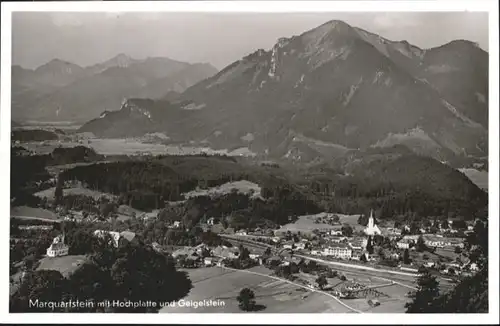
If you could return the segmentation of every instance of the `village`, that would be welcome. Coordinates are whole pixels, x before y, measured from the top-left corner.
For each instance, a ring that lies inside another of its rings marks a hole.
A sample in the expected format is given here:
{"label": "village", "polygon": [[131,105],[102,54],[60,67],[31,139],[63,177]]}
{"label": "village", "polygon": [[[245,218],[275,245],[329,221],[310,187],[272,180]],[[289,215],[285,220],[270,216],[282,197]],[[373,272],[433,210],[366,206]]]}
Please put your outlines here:
{"label": "village", "polygon": [[[334,261],[347,261],[353,264],[363,264],[374,265],[382,263],[383,267],[396,268],[405,271],[417,273],[420,266],[438,270],[442,275],[467,275],[477,270],[477,266],[460,260],[459,255],[464,248],[465,236],[473,230],[474,224],[469,223],[466,230],[458,230],[453,227],[453,220],[446,221],[447,228],[439,228],[437,233],[429,233],[429,228],[422,228],[418,230],[420,234],[408,234],[410,230],[409,226],[404,225],[399,228],[391,227],[385,228],[383,233],[375,222],[371,211],[367,226],[360,232],[354,233],[351,227],[339,225],[338,229],[322,230],[315,229],[310,233],[293,233],[289,231],[284,232],[280,230],[262,230],[258,228],[251,230],[244,229],[236,231],[228,229],[221,231],[220,235],[235,239],[239,238],[267,248],[272,248],[274,252],[283,252],[319,257]],[[193,266],[209,266],[221,264],[223,259],[234,259],[238,257],[239,249],[235,247],[230,248],[225,246],[210,248],[203,243],[193,247],[183,247],[171,253],[174,258],[183,258],[184,263]],[[95,235],[101,237],[105,234],[109,234],[117,247],[120,239],[133,240],[135,236],[134,232],[126,231],[120,232],[96,230]],[[65,219],[81,222],[92,222],[92,216],[82,217],[80,211],[66,215]],[[67,249],[60,252],[47,248],[47,256],[52,257],[67,254]],[[209,229],[215,225],[216,218],[210,218],[201,226],[205,229]],[[404,255],[415,256],[417,252],[428,252],[422,255],[422,259],[413,261]],[[146,221],[154,218],[154,213],[149,213],[137,217]],[[175,221],[168,227],[178,229],[182,227],[181,221]],[[262,262],[262,255],[251,253],[250,258]],[[20,226],[25,229],[32,229],[36,228],[47,229],[49,226]],[[54,238],[54,245],[62,246],[63,237]],[[159,244],[155,242],[151,244],[155,250],[163,250]],[[442,252],[446,255],[433,255],[435,259],[430,258],[429,255],[436,252]],[[324,214],[327,219],[335,214]],[[453,261],[445,258],[457,256]]]}
{"label": "village", "polygon": [[[396,312],[403,312],[405,305],[417,289],[417,279],[425,272],[438,278],[443,291],[479,271],[480,267],[470,260],[467,236],[475,231],[476,220],[438,216],[413,216],[411,212],[404,216],[384,216],[380,208],[356,214],[342,214],[329,211],[302,216],[291,211],[280,223],[261,220],[251,226],[247,217],[241,218],[236,212],[208,213],[205,206],[196,207],[193,203],[204,196],[212,200],[226,196],[246,196],[251,199],[262,198],[262,188],[249,180],[230,181],[214,188],[199,180],[195,190],[183,193],[184,199],[164,201],[164,206],[145,209],[133,206],[128,198],[101,191],[73,178],[58,183],[60,171],[69,168],[65,166],[50,166],[50,178],[32,184],[38,191],[33,195],[40,200],[38,207],[18,206],[11,209],[11,220],[17,221],[11,241],[11,295],[34,271],[55,270],[68,278],[88,262],[90,256],[101,251],[91,243],[96,239],[107,240],[107,244],[115,248],[122,248],[122,244],[132,243],[172,260],[179,271],[186,272],[196,284],[190,298],[233,297],[236,285],[219,293],[231,280],[242,286],[252,286],[258,294],[270,292],[269,297],[276,298],[282,292],[263,285],[271,280],[286,290],[287,310],[298,302],[306,309],[309,305],[304,302],[313,299],[315,308],[327,311],[332,308],[320,306],[323,299],[303,293],[297,297],[294,290],[319,293],[339,302],[334,310]],[[284,297],[269,304],[267,311],[282,309]],[[43,239],[41,248],[34,238]],[[84,166],[88,163],[76,163],[69,166]],[[256,274],[260,278],[257,283],[253,278]],[[73,230],[68,234],[65,224]],[[191,209],[198,217],[190,216]]]}
{"label": "village", "polygon": [[[405,224],[400,228],[386,228],[383,233],[375,223],[372,214],[365,229],[355,235],[350,228],[339,225],[339,229],[323,230],[315,230],[312,234],[302,233],[282,232],[275,230],[272,235],[265,235],[269,230],[239,230],[232,235],[244,239],[266,244],[278,251],[324,258],[333,261],[347,261],[352,264],[381,265],[388,268],[417,273],[421,266],[433,269],[444,275],[452,276],[469,275],[477,270],[477,265],[460,259],[460,254],[464,248],[465,236],[473,230],[473,222],[468,224],[466,230],[458,230],[453,227],[453,220],[446,221],[446,228],[439,228],[437,233],[430,233],[430,228],[422,228],[418,230],[420,234],[408,234],[411,228]],[[217,250],[213,251],[216,258],[236,258],[237,250]],[[204,264],[211,265],[213,260],[209,258]],[[191,255],[187,254],[188,258],[195,259]],[[193,253],[197,248],[191,248]],[[189,248],[183,250],[189,253]],[[209,219],[208,224],[214,223]]]}

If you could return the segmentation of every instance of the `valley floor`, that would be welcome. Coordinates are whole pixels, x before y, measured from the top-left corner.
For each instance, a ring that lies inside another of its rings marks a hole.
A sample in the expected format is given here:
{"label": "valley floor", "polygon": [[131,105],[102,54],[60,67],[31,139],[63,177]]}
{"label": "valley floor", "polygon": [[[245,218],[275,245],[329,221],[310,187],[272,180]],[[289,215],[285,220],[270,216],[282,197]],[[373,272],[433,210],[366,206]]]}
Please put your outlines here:
{"label": "valley floor", "polygon": [[272,272],[264,267],[255,267],[247,270],[254,273],[224,269],[220,267],[213,267],[188,270],[188,274],[193,283],[193,288],[187,297],[183,298],[184,302],[190,302],[206,300],[220,300],[224,302],[224,306],[214,307],[180,307],[164,307],[159,313],[235,313],[242,312],[238,306],[237,297],[240,290],[246,287],[254,291],[257,305],[262,305],[260,312],[271,313],[347,313],[351,311],[328,296],[320,293],[315,293],[295,285],[267,276]]}
{"label": "valley floor", "polygon": [[[258,312],[269,313],[401,313],[405,311],[404,305],[407,300],[406,295],[408,288],[369,276],[351,272],[348,278],[369,286],[380,285],[387,285],[378,290],[385,295],[378,299],[381,305],[377,307],[371,307],[367,302],[367,298],[353,299],[339,299],[328,293],[313,289],[272,276],[270,269],[260,266],[246,270],[235,270],[227,268],[217,267],[194,269],[186,270],[193,283],[193,287],[188,295],[180,301],[161,309],[159,313],[234,313],[243,312],[239,309],[237,298],[240,290],[246,287],[254,291],[256,303],[261,307]],[[204,300],[211,300],[222,304],[210,307],[187,307],[187,303],[200,302]],[[339,281],[334,287],[341,287],[343,282]]]}

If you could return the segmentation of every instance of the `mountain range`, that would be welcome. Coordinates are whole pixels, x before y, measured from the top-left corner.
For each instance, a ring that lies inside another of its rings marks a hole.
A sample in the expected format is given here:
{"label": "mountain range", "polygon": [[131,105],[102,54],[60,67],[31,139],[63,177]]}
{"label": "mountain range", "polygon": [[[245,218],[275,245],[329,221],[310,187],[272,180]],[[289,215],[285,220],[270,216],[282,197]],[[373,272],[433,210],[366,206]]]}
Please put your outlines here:
{"label": "mountain range", "polygon": [[311,159],[319,156],[329,158],[355,150],[376,147],[389,147],[399,144],[406,145],[415,152],[443,160],[457,155],[482,157],[487,156],[488,138],[488,54],[471,41],[457,40],[435,48],[422,49],[405,41],[392,41],[341,21],[331,21],[297,36],[279,39],[270,51],[259,49],[228,66],[213,76],[202,80],[182,92],[170,92],[158,101],[131,98],[123,103],[120,110],[106,113],[82,126],[81,131],[89,131],[98,136],[115,137],[138,136],[151,132],[163,132],[173,141],[210,144],[212,148],[228,148],[247,147],[255,152],[295,160]]}
{"label": "mountain range", "polygon": [[141,60],[134,59],[124,54],[119,54],[113,58],[101,63],[87,67],[81,67],[75,64],[55,59],[33,70],[23,68],[19,66],[12,66],[12,117],[18,121],[27,120],[50,121],[79,121],[84,122],[99,115],[104,111],[119,108],[124,99],[131,97],[161,98],[171,91],[181,92],[201,80],[217,73],[217,69],[209,64],[191,64],[160,57]]}

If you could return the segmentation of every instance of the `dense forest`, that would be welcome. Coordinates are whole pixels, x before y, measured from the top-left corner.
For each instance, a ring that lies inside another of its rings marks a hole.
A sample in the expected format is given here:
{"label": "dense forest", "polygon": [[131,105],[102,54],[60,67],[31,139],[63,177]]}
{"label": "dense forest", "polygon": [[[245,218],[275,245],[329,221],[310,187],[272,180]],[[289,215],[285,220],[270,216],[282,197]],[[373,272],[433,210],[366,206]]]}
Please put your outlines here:
{"label": "dense forest", "polygon": [[[424,218],[442,219],[452,217],[470,220],[485,212],[487,205],[487,194],[476,186],[463,174],[433,159],[391,149],[378,150],[361,154],[357,153],[347,157],[342,164],[322,165],[297,168],[292,166],[270,167],[232,157],[220,156],[173,156],[143,157],[74,167],[63,172],[60,176],[61,180],[78,180],[91,189],[119,196],[119,204],[125,204],[143,211],[166,208],[168,202],[185,200],[183,193],[199,188],[208,188],[239,180],[247,180],[260,185],[263,199],[250,199],[240,194],[229,194],[217,198],[201,197],[189,200],[184,204],[185,212],[190,211],[193,226],[203,216],[231,216],[234,226],[241,227],[259,225],[268,221],[275,224],[288,223],[293,216],[316,213],[324,210],[341,213],[353,214],[375,210],[378,219],[420,220]],[[48,155],[22,156],[13,151],[11,175],[11,190],[15,197],[28,197],[24,201],[35,205],[37,201],[26,194],[34,189],[33,180],[42,181],[49,178],[45,166],[85,162],[103,162],[104,157],[85,147],[79,146],[74,148],[58,148]]]}
{"label": "dense forest", "polygon": [[60,138],[57,133],[51,131],[39,129],[34,129],[32,130],[13,130],[11,134],[11,140],[14,141],[26,142],[37,141],[56,140]]}
{"label": "dense forest", "polygon": [[238,180],[248,180],[261,185],[264,201],[244,199],[241,195],[222,196],[216,200],[202,197],[188,203],[190,207],[198,207],[205,214],[221,216],[239,211],[236,215],[257,216],[280,224],[288,222],[288,214],[293,216],[325,210],[352,214],[376,209],[380,218],[392,218],[396,216],[411,217],[416,220],[430,216],[447,218],[451,216],[470,220],[481,213],[487,205],[487,195],[460,172],[430,158],[414,155],[378,155],[377,159],[366,160],[361,164],[349,166],[351,173],[339,174],[337,169],[322,169],[320,173],[311,168],[303,175],[279,168],[245,165],[233,158],[215,157],[168,157],[76,167],[63,173],[64,180],[80,180],[90,188],[120,196],[122,202],[140,210],[162,209],[168,201],[184,200],[182,194],[198,187],[207,188]]}
{"label": "dense forest", "polygon": [[[205,173],[203,179],[199,175],[201,170],[190,170],[194,173],[188,173],[157,161],[151,162],[117,162],[113,163],[78,167],[65,171],[61,176],[64,180],[80,180],[90,188],[114,194],[119,196],[119,203],[126,204],[134,208],[147,211],[166,207],[164,202],[184,200],[183,193],[193,190],[198,186],[207,187],[214,187],[232,181],[247,179],[258,181],[258,175],[251,175],[247,172],[226,169],[218,175]],[[201,217],[206,216],[246,215],[256,223],[263,219],[270,220],[277,224],[289,223],[288,217],[309,213],[317,213],[322,210],[295,186],[281,182],[277,182],[262,189],[263,199],[252,200],[246,195],[233,193],[214,198],[203,196],[189,199],[184,205],[190,213],[191,224],[196,224]],[[217,160],[204,158],[208,163],[217,164]],[[179,158],[185,163],[192,158]]]}
{"label": "dense forest", "polygon": [[438,216],[445,217],[454,216],[466,219],[472,219],[483,211],[488,202],[487,194],[471,182],[466,176],[450,167],[427,157],[412,155],[398,155],[390,157],[385,155],[376,159],[366,160],[350,167],[350,173],[346,175],[330,174],[330,178],[316,174],[304,184],[316,193],[322,194],[326,205],[333,211],[349,213],[365,212],[372,208],[378,210],[380,218],[399,216],[412,216],[417,219],[430,216]]}

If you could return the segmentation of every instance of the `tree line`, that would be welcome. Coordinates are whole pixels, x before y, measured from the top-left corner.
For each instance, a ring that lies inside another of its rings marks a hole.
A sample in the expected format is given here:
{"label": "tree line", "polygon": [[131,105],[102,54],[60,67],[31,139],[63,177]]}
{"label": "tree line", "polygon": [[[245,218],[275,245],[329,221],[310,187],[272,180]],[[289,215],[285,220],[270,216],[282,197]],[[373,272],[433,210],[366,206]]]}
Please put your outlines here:
{"label": "tree line", "polygon": [[384,158],[362,163],[348,175],[340,175],[335,173],[313,177],[304,184],[312,190],[329,210],[350,214],[368,211],[373,208],[378,211],[379,218],[392,218],[396,216],[403,216],[418,220],[430,216],[447,217],[451,215],[467,219],[472,219],[482,212],[488,203],[487,194],[471,182],[466,176],[450,167],[430,158],[413,155],[402,155],[395,158]]}

